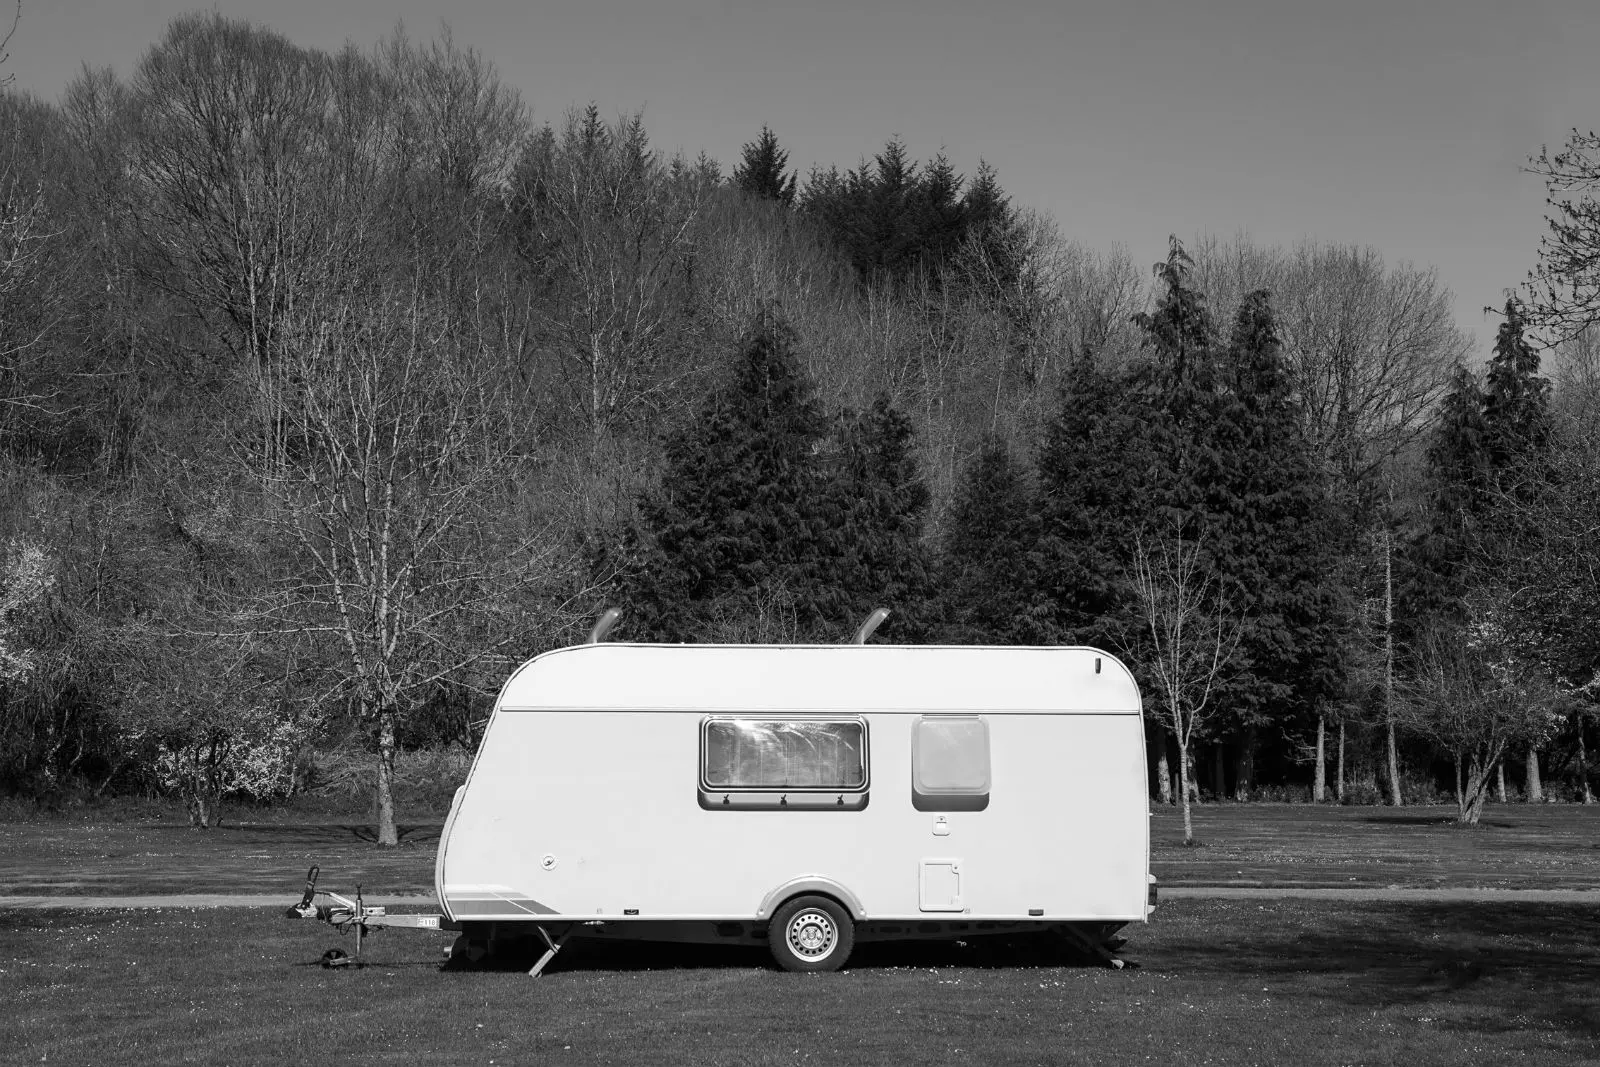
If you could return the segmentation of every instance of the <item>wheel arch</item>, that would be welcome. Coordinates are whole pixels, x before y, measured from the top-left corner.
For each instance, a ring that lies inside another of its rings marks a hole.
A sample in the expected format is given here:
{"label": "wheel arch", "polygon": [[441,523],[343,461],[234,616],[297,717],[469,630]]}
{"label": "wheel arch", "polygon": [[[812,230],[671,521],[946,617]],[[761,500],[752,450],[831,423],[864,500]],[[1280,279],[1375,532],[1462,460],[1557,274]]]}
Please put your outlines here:
{"label": "wheel arch", "polygon": [[806,875],[786,882],[768,892],[757,909],[756,918],[761,921],[770,920],[777,911],[791,900],[801,896],[814,895],[829,898],[841,906],[854,922],[863,922],[867,918],[858,897],[841,883],[821,875]]}

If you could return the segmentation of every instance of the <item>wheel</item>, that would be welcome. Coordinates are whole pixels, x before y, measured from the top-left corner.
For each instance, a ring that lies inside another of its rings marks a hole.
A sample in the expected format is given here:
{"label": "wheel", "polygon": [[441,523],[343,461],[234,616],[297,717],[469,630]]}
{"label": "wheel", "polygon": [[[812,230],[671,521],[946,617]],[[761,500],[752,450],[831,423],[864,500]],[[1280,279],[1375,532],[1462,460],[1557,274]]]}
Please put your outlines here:
{"label": "wheel", "polygon": [[447,953],[447,966],[456,969],[464,969],[479,966],[489,953],[489,945],[486,939],[470,937],[463,932],[455,939]]}
{"label": "wheel", "polygon": [[769,945],[775,960],[783,970],[795,972],[824,972],[837,970],[844,965],[852,950],[854,937],[852,920],[844,908],[831,899],[818,896],[803,896],[788,902],[775,913],[769,927]]}

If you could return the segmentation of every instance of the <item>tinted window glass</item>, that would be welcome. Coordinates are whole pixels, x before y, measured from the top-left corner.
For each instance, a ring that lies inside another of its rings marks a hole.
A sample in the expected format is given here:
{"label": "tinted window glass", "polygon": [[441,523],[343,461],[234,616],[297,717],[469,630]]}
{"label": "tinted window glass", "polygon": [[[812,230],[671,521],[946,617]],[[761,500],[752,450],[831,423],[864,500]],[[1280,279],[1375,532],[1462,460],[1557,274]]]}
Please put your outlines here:
{"label": "tinted window glass", "polygon": [[864,739],[865,725],[858,721],[776,720],[768,719],[724,719],[707,721],[704,736],[704,784],[713,789],[859,789],[865,782]]}
{"label": "tinted window glass", "polygon": [[913,805],[920,810],[978,810],[986,806],[990,788],[990,747],[987,721],[977,716],[919,717],[913,726]]}

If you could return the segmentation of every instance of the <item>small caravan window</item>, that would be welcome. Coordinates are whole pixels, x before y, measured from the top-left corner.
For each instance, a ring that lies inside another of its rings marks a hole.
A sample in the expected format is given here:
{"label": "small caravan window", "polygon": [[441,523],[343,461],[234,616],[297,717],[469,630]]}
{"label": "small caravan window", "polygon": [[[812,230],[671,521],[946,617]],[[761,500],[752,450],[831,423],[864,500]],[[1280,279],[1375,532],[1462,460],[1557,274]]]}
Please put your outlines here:
{"label": "small caravan window", "polygon": [[707,807],[815,808],[826,807],[858,809],[864,806],[867,783],[867,730],[865,720],[714,718],[703,721],[701,740],[701,803]]}
{"label": "small caravan window", "polygon": [[982,810],[988,806],[990,788],[990,747],[987,721],[980,716],[924,716],[914,720],[912,741],[913,805],[919,811],[963,811]]}

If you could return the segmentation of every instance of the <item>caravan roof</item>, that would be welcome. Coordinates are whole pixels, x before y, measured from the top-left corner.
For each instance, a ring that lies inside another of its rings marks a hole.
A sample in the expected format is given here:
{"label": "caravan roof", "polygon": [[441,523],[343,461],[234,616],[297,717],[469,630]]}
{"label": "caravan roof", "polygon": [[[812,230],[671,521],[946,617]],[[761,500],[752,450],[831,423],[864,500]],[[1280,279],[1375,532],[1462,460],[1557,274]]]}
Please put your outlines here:
{"label": "caravan roof", "polygon": [[851,713],[967,710],[997,713],[1141,714],[1137,686],[1118,659],[1091,648],[1031,648],[970,646],[820,645],[657,645],[602,643],[561,649],[530,660],[507,681],[497,706],[504,711],[611,709],[699,711]]}

